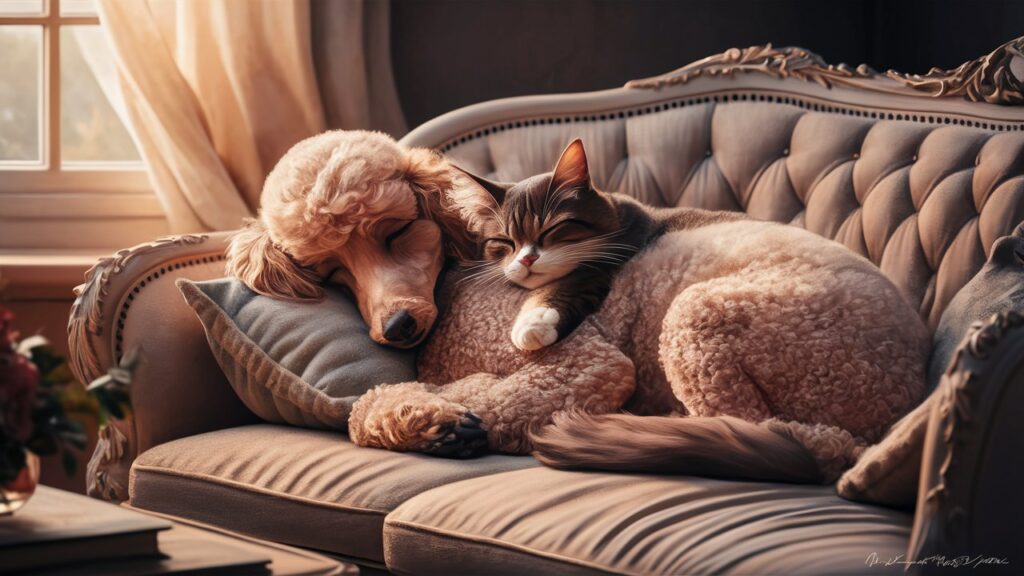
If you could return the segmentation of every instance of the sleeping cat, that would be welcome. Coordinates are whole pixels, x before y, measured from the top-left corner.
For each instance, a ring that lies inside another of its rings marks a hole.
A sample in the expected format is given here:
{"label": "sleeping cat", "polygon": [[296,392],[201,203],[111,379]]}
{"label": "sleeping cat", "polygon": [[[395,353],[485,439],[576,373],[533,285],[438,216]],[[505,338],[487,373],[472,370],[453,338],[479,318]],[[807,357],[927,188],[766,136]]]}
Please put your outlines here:
{"label": "sleeping cat", "polygon": [[691,208],[661,209],[648,207],[625,195],[602,192],[592,187],[583,143],[577,138],[563,151],[552,172],[532,177],[515,184],[498,183],[467,173],[488,195],[465,193],[458,199],[466,218],[483,240],[482,263],[474,267],[468,278],[483,283],[507,280],[532,291],[517,317],[511,335],[514,346],[525,351],[533,351],[550,345],[573,331],[585,317],[598,309],[607,295],[615,274],[633,255],[666,232],[744,218],[743,213],[715,212]]}

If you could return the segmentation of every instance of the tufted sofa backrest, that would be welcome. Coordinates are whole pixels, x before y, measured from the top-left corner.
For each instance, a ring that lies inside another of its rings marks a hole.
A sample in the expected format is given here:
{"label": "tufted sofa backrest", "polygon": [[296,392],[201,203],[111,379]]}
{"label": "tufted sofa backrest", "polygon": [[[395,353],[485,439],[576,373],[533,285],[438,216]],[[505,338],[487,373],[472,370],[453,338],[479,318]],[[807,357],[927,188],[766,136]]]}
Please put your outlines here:
{"label": "tufted sofa backrest", "polygon": [[601,189],[625,193],[656,206],[682,206],[744,211],[756,218],[794,224],[839,242],[874,262],[902,291],[933,329],[953,295],[982,267],[992,243],[1024,219],[1024,121],[993,120],[959,111],[1001,108],[983,104],[947,103],[950,113],[904,104],[923,100],[921,96],[882,96],[851,88],[841,95],[854,102],[836,102],[835,89],[789,80],[793,94],[779,93],[780,78],[760,79],[751,76],[712,79],[718,83],[702,93],[673,96],[670,91],[620,90],[660,97],[653,103],[635,104],[636,96],[619,95],[620,105],[601,105],[598,112],[583,111],[600,99],[615,101],[611,90],[590,99],[577,97],[578,112],[569,106],[544,113],[542,102],[516,104],[517,113],[491,114],[496,119],[437,142],[419,142],[431,135],[413,133],[406,143],[435,145],[462,168],[499,180],[512,181],[550,170],[559,153],[573,137],[583,138],[595,183]]}

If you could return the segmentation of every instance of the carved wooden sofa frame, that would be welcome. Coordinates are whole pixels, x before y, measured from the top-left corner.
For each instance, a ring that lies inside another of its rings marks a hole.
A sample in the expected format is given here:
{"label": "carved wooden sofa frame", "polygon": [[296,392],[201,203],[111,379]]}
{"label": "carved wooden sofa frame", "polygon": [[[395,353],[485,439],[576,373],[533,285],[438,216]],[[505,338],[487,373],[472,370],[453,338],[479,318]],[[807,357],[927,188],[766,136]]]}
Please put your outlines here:
{"label": "carved wooden sofa frame", "polygon": [[[496,131],[647,113],[688,101],[772,100],[828,112],[936,124],[959,124],[996,132],[1024,130],[1023,38],[1004,44],[991,53],[951,71],[934,70],[923,76],[876,72],[866,67],[827,66],[817,55],[799,48],[755,47],[729,50],[658,77],[632,81],[622,88],[591,93],[515,98],[469,106],[424,124],[404,138],[404,144],[433,147],[443,152]],[[136,455],[152,446],[186,436],[255,420],[233,396],[205,346],[200,327],[184,306],[161,313],[169,278],[207,279],[221,276],[228,233],[168,237],[119,252],[93,266],[77,293],[68,328],[72,367],[79,380],[90,382],[117,364],[145,331],[168,332],[167,345],[182,346],[176,331],[188,332],[187,366],[160,365],[160,349],[143,349],[145,360],[134,385],[135,417],[106,426],[88,468],[88,494],[116,501],[127,499],[129,468]],[[911,552],[916,559],[940,553],[949,557],[1007,545],[1010,531],[1004,523],[1024,517],[1024,504],[1018,490],[1024,483],[1024,317],[1009,313],[977,326],[960,347],[942,383],[944,394],[931,416]],[[160,371],[172,371],[179,377],[180,391],[149,384]],[[922,564],[917,569],[931,571],[935,564]],[[158,283],[165,294],[151,295]],[[202,390],[202,398],[182,398]]]}

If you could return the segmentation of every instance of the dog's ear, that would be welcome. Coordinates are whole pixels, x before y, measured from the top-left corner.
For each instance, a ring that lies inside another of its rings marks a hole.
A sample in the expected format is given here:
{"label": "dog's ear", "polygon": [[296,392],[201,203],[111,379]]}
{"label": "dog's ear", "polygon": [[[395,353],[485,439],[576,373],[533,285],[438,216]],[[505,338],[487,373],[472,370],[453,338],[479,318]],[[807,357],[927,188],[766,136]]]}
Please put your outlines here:
{"label": "dog's ear", "polygon": [[460,208],[455,200],[456,189],[460,188],[458,181],[461,174],[453,168],[445,159],[435,152],[421,148],[413,148],[408,151],[408,165],[406,176],[412,189],[417,193],[424,216],[432,220],[441,228],[444,238],[446,255],[464,262],[477,259],[479,247],[478,239],[460,212]]}
{"label": "dog's ear", "polygon": [[302,268],[287,254],[274,243],[262,221],[258,219],[248,221],[230,240],[227,256],[226,272],[238,278],[252,290],[265,296],[294,300],[323,298],[324,292],[315,275],[309,270]]}

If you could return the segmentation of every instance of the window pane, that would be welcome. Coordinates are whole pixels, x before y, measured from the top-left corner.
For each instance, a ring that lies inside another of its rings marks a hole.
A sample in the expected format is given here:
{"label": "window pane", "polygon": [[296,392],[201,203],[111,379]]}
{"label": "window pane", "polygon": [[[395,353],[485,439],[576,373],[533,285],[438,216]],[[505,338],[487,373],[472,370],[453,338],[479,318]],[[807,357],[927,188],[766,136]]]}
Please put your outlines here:
{"label": "window pane", "polygon": [[93,0],[61,0],[60,5],[60,12],[62,16],[97,16],[97,11]]}
{"label": "window pane", "polygon": [[41,15],[44,11],[43,0],[0,0],[0,15],[15,15],[19,16],[34,15]]}
{"label": "window pane", "polygon": [[42,26],[0,26],[0,82],[0,163],[19,162],[40,162],[42,158],[41,136],[42,132],[41,99],[42,53]]}
{"label": "window pane", "polygon": [[61,154],[63,163],[75,164],[86,163],[115,163],[136,161],[140,158],[125,124],[126,116],[116,76],[116,68],[106,39],[99,26],[63,26],[61,31]]}

